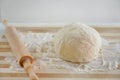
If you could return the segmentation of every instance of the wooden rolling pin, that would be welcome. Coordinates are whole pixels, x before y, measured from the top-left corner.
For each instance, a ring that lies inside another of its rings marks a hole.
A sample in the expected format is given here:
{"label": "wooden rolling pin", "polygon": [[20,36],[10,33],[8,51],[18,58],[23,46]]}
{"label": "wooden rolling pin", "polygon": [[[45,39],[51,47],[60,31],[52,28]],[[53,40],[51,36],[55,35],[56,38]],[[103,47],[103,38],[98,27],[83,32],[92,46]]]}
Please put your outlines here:
{"label": "wooden rolling pin", "polygon": [[31,80],[39,80],[39,79],[35,73],[32,66],[33,59],[31,55],[29,53],[23,42],[21,41],[18,35],[17,30],[13,27],[8,25],[7,20],[4,20],[3,23],[6,27],[6,30],[5,28],[4,34],[7,39],[10,46],[13,52],[13,53],[18,61],[19,65],[25,69],[28,74],[28,76],[29,76]]}

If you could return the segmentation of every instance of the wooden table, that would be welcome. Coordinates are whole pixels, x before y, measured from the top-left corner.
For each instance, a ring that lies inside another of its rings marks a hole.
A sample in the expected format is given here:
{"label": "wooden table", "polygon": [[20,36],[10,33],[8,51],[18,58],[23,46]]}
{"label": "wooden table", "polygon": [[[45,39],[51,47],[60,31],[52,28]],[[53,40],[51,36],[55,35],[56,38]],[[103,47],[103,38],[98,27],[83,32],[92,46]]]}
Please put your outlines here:
{"label": "wooden table", "polygon": [[[45,70],[35,71],[41,80],[57,80],[55,79],[60,80],[88,80],[92,79],[93,80],[120,80],[120,70],[114,71],[95,72],[87,73],[76,73],[70,72],[66,70],[60,69],[52,70],[49,69]],[[12,53],[8,43],[5,37],[3,37],[0,41],[0,80],[9,80],[7,79],[12,80],[29,80],[29,78],[28,78],[26,73],[25,72],[25,71],[20,72],[20,71],[11,70],[9,67],[10,67],[10,64],[5,61],[5,57],[10,56],[14,56],[10,53]],[[100,34],[100,35],[106,39],[111,42],[120,42],[120,26],[115,26],[99,25],[91,25],[91,27],[95,28]],[[55,32],[59,30],[59,29],[63,27],[63,25],[53,25],[47,26],[49,25],[45,26],[46,25],[42,26],[41,25],[39,26],[22,26],[24,25],[20,26],[16,25],[14,26],[16,27],[18,31],[25,32],[31,31],[37,33],[51,32]]]}

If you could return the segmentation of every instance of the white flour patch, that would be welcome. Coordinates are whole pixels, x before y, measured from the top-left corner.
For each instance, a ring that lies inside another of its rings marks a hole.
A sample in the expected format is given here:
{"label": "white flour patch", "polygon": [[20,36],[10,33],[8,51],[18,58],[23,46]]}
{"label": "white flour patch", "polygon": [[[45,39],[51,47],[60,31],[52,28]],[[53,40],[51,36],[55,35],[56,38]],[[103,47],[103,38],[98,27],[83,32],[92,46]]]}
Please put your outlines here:
{"label": "white flour patch", "polygon": [[[21,33],[20,32],[20,36],[22,40],[25,44],[26,48],[27,47],[34,59],[34,64],[33,62],[34,67],[36,70],[43,69],[64,69],[69,70],[75,72],[73,71],[77,72],[84,71],[90,72],[88,71],[96,71],[113,70],[117,70],[117,68],[120,63],[120,43],[110,43],[105,39],[102,38],[102,48],[100,52],[98,57],[92,61],[88,63],[73,63],[65,61],[59,58],[59,56],[54,52],[53,48],[53,44],[52,40],[54,35],[53,33],[35,33],[29,32],[25,34]],[[20,68],[20,67],[15,59],[16,58],[10,57],[6,57],[5,59],[8,63],[12,63],[11,64],[10,68],[18,71],[22,71],[24,69]]]}

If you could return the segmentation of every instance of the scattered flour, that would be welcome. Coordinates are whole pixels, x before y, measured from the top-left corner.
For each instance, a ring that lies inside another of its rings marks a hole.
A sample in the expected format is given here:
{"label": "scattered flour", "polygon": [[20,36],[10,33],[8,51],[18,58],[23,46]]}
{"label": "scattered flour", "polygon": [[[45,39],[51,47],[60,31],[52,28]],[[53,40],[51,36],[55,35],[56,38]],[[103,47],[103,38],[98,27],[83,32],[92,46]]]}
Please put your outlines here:
{"label": "scattered flour", "polygon": [[[39,69],[66,69],[72,71],[78,72],[83,71],[96,71],[113,70],[117,70],[117,68],[120,63],[120,43],[111,43],[107,41],[108,40],[102,38],[102,48],[99,54],[98,58],[97,58],[92,61],[88,63],[74,63],[65,61],[59,58],[59,56],[54,52],[53,48],[53,44],[52,40],[54,35],[53,33],[35,33],[29,32],[27,33],[20,33],[21,38],[24,42],[26,47],[27,47],[34,59],[34,64],[33,62],[34,67],[36,70]],[[17,62],[14,57],[6,57],[5,59],[8,63],[12,63],[11,64],[10,68],[18,71],[22,71],[24,69],[20,68],[20,67],[17,63]]]}

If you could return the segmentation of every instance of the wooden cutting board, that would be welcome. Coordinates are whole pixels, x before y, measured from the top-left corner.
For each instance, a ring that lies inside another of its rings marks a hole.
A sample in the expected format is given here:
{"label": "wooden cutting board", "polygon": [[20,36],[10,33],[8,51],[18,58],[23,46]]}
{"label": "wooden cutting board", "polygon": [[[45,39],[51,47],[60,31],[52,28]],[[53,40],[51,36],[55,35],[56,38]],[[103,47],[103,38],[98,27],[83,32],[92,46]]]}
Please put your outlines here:
{"label": "wooden cutting board", "polygon": [[[120,79],[120,70],[111,71],[107,71],[89,72],[91,73],[85,72],[79,72],[81,73],[72,72],[62,69],[48,69],[44,70],[34,71],[37,73],[38,77],[43,78],[47,78],[52,80],[52,78],[61,78],[65,79],[72,78],[82,78],[89,79],[87,78],[91,79],[96,78],[102,79],[106,78],[113,79]],[[18,80],[18,78],[22,80],[24,80],[28,79],[26,74],[25,71],[16,71],[9,68],[10,66],[11,65],[4,60],[7,56],[13,56],[11,50],[7,41],[5,37],[4,36],[1,40],[0,38],[0,80],[5,80],[9,79],[14,80]],[[91,25],[91,27],[95,28],[100,34],[102,37],[106,39],[110,42],[120,42],[120,26],[116,26],[100,25]],[[37,33],[54,32],[58,31],[59,29],[63,27],[63,25],[53,25],[47,26],[49,25],[45,26],[46,25],[42,26],[14,26],[16,27],[18,31],[25,32],[31,31]]]}

